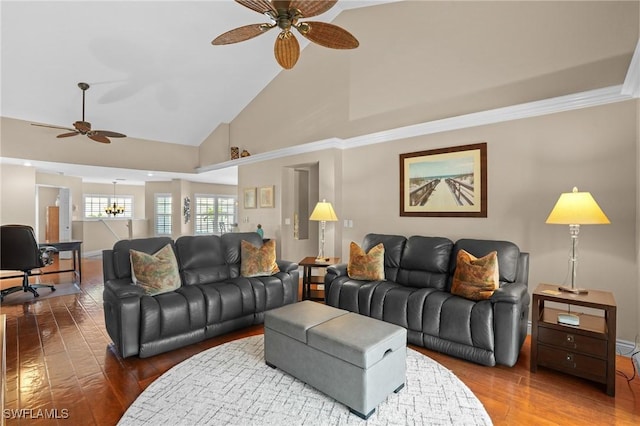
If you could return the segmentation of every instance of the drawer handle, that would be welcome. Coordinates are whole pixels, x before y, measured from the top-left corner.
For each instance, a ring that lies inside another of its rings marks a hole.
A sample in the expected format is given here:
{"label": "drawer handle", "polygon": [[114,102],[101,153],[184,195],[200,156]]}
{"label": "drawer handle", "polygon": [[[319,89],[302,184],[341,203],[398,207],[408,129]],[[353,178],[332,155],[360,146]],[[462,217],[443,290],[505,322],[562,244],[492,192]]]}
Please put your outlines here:
{"label": "drawer handle", "polygon": [[567,353],[565,357],[565,362],[563,362],[564,365],[571,368],[576,368],[576,364],[574,361],[574,354],[570,353]]}
{"label": "drawer handle", "polygon": [[567,333],[564,346],[573,348],[574,350],[577,346],[575,342],[575,336]]}

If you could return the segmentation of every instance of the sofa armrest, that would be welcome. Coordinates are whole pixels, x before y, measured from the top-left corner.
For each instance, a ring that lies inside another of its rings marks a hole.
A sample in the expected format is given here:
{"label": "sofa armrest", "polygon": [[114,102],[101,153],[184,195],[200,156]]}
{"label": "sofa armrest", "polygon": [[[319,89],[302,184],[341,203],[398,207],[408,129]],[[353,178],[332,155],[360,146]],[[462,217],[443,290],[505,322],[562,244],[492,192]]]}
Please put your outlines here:
{"label": "sofa armrest", "polygon": [[130,279],[117,279],[107,280],[104,285],[105,285],[105,289],[109,290],[115,298],[119,299],[123,299],[129,297],[140,297],[144,295],[144,290],[140,287],[132,283]]}
{"label": "sofa armrest", "polygon": [[277,265],[281,272],[285,272],[290,273],[298,270],[298,264],[294,262],[283,260],[276,260]]}
{"label": "sofa armrest", "polygon": [[522,283],[514,282],[505,285],[494,291],[494,292],[490,299],[494,303],[502,302],[511,303],[521,303],[527,299],[528,293],[528,288],[526,284]]}
{"label": "sofa armrest", "polygon": [[341,264],[337,264],[333,265],[327,267],[325,277],[325,283],[330,282],[337,278],[341,276],[347,276],[347,266],[346,262]]}
{"label": "sofa armrest", "polygon": [[526,284],[519,282],[507,284],[495,291],[490,300],[493,306],[494,316],[494,325],[495,357],[496,363],[508,366],[512,366],[516,363],[525,338],[527,333],[527,322],[529,310],[530,298]]}

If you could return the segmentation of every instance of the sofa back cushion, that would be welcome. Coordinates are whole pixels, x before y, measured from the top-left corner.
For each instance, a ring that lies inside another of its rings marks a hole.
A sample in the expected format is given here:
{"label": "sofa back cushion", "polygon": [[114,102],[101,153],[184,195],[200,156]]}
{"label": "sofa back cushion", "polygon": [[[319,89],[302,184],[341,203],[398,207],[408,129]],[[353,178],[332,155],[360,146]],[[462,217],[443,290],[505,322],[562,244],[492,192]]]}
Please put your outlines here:
{"label": "sofa back cushion", "polygon": [[448,270],[453,244],[451,240],[441,237],[412,236],[407,241],[402,257],[396,281],[400,284],[412,287],[425,288],[434,288],[440,290],[446,289],[448,284]]}
{"label": "sofa back cushion", "polygon": [[384,247],[384,253],[385,279],[389,281],[396,281],[406,241],[406,237],[395,235],[376,234],[370,233],[365,236],[362,245],[362,249],[367,253],[374,247],[380,243],[382,243]]}
{"label": "sofa back cushion", "polygon": [[229,268],[230,277],[233,278],[240,276],[241,260],[241,242],[246,241],[256,247],[261,247],[263,244],[263,239],[257,232],[246,232],[244,233],[228,233],[224,234],[220,237],[222,241],[224,250],[224,259]]}
{"label": "sofa back cushion", "polygon": [[131,249],[149,254],[152,254],[157,252],[169,243],[174,250],[175,254],[175,248],[172,239],[168,237],[155,237],[150,238],[127,240],[122,240],[115,243],[113,247],[113,254],[114,270],[116,278],[120,279],[127,278],[131,278],[130,248]]}
{"label": "sofa back cushion", "polygon": [[[451,257],[450,272],[452,278],[456,268],[456,261],[459,250],[463,249],[477,258],[483,257],[493,251],[497,252],[499,271],[499,278],[501,286],[507,283],[515,282],[518,269],[518,263],[520,256],[520,251],[517,245],[511,242],[506,241],[467,239],[461,239],[455,243]],[[451,285],[451,279],[449,285],[449,290]]]}
{"label": "sofa back cushion", "polygon": [[223,243],[219,236],[211,235],[200,235],[198,236],[183,236],[177,239],[175,243],[183,279],[185,285],[201,284],[220,281],[229,278],[230,274],[228,265],[225,261]]}

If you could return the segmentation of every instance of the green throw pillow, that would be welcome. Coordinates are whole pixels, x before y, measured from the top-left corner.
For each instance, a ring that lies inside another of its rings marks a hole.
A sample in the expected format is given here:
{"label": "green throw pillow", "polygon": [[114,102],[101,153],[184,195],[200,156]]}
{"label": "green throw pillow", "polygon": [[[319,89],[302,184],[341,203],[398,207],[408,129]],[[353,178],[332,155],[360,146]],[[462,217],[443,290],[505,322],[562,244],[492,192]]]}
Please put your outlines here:
{"label": "green throw pillow", "polygon": [[147,295],[155,295],[175,290],[181,286],[181,281],[179,271],[179,267],[171,245],[168,244],[152,255],[131,249],[130,256],[133,282],[144,290]]}
{"label": "green throw pillow", "polygon": [[489,299],[499,286],[499,271],[497,253],[498,252],[494,251],[481,258],[477,258],[464,250],[461,249],[457,255],[456,266],[451,289],[451,293],[471,300],[482,300]]}
{"label": "green throw pillow", "polygon": [[247,277],[270,276],[280,272],[276,260],[276,247],[275,240],[269,240],[260,247],[257,247],[247,241],[241,240],[241,276]]}
{"label": "green throw pillow", "polygon": [[356,242],[351,242],[350,247],[350,253],[349,262],[347,266],[347,270],[348,276],[352,279],[375,281],[385,280],[384,261],[384,247],[382,243],[376,244],[367,254]]}

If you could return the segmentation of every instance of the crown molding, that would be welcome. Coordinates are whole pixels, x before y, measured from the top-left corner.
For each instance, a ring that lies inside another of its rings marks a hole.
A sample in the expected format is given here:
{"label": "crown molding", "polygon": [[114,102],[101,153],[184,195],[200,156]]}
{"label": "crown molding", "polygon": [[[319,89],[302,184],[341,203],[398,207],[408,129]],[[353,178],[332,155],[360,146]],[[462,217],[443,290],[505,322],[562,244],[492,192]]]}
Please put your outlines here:
{"label": "crown molding", "polygon": [[640,98],[640,39],[639,39],[627,73],[622,89],[621,93],[623,94],[632,96],[634,98]]}
{"label": "crown molding", "polygon": [[[618,85],[537,101],[473,113],[367,134],[345,139],[333,138],[284,148],[257,154],[208,166],[197,168],[195,172],[200,173],[280,158],[314,152],[327,149],[349,149],[369,145],[388,142],[427,135],[527,118],[598,106],[630,100],[635,97],[630,94],[622,94],[624,85]],[[638,48],[634,59],[638,57]]]}

